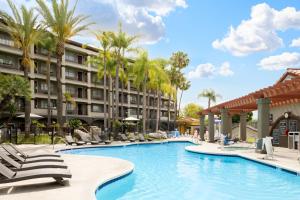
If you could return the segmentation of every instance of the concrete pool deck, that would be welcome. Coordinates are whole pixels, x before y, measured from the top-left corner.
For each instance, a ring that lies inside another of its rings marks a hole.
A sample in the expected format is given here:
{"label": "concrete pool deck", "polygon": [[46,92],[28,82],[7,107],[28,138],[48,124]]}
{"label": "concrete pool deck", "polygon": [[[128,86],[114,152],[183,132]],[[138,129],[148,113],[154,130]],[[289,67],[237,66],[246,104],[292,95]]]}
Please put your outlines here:
{"label": "concrete pool deck", "polygon": [[[92,156],[78,155],[62,154],[62,157],[69,168],[73,176],[69,181],[67,181],[65,186],[61,186],[57,184],[50,178],[40,179],[36,179],[14,183],[0,184],[0,199],[11,200],[58,200],[62,199],[79,200],[95,200],[95,190],[101,185],[106,182],[131,172],[134,168],[134,164],[128,161],[115,158]],[[297,159],[299,154],[297,150],[293,150],[275,147],[274,160],[265,160],[261,159],[265,155],[255,153],[254,149],[243,150],[225,151],[220,149],[220,145],[211,143],[201,142],[201,145],[193,145],[186,147],[186,150],[199,153],[238,156],[272,165],[280,168],[289,170],[300,174],[300,165]],[[64,149],[77,148],[77,146],[55,145],[53,150],[53,145],[20,145],[19,147],[28,153],[35,152],[39,153],[44,152],[52,152]],[[91,145],[79,146],[79,148],[105,146],[121,146],[134,144],[136,143],[124,143],[116,142],[111,145]],[[170,141],[188,141],[192,142],[192,138],[186,138],[182,137],[151,143],[160,143]],[[240,143],[234,146],[250,147],[250,144]]]}
{"label": "concrete pool deck", "polygon": [[[251,144],[245,143],[238,143],[230,146],[229,148],[227,147],[222,148],[219,144],[213,143],[202,142],[201,145],[193,146],[187,146],[186,149],[188,151],[205,154],[221,155],[228,156],[237,156],[258,162],[276,167],[276,168],[283,169],[296,173],[300,176],[300,164],[298,160],[299,154],[299,150],[293,150],[285,148],[278,147],[274,147],[273,159],[263,159],[267,155],[263,154],[256,153]],[[231,147],[244,147],[244,149],[238,149],[232,150]],[[247,149],[248,146],[251,149]]]}

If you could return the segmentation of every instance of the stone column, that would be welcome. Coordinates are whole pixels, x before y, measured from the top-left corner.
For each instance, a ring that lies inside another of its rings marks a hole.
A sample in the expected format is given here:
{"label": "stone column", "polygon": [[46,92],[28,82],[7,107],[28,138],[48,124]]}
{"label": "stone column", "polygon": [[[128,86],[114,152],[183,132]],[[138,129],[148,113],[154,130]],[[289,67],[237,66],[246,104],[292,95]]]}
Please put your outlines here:
{"label": "stone column", "polygon": [[222,109],[220,110],[221,114],[221,134],[228,134],[229,132],[229,124],[228,113],[227,109]]}
{"label": "stone column", "polygon": [[205,115],[200,115],[200,125],[199,132],[201,141],[204,141],[205,127]]}
{"label": "stone column", "polygon": [[268,98],[259,98],[261,99],[257,99],[258,111],[258,139],[260,139],[266,137],[268,132],[269,132],[269,116],[270,106],[269,108],[270,103],[270,99]]}
{"label": "stone column", "polygon": [[239,135],[239,139],[243,141],[246,141],[247,137],[246,139],[246,134],[247,118],[247,113],[242,112],[240,115],[240,124]]}
{"label": "stone column", "polygon": [[228,122],[227,121],[228,125],[228,129],[227,130],[229,139],[230,138],[232,138],[232,115],[231,114],[227,114],[227,118]]}
{"label": "stone column", "polygon": [[209,112],[208,115],[208,130],[209,138],[209,142],[214,142],[214,114],[211,112]]}

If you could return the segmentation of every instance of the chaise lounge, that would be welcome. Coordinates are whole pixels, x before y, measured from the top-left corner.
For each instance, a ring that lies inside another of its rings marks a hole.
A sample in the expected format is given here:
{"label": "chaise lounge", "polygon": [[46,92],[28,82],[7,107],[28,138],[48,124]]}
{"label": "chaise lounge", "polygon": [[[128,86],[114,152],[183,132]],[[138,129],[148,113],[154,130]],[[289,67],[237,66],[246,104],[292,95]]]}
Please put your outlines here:
{"label": "chaise lounge", "polygon": [[23,151],[21,150],[16,146],[10,143],[8,145],[13,149],[14,149],[16,153],[20,154],[22,157],[27,158],[42,157],[60,157],[60,155],[58,154],[45,153],[39,154],[27,154]]}
{"label": "chaise lounge", "polygon": [[13,157],[21,163],[23,164],[27,163],[40,162],[62,162],[64,161],[60,158],[52,157],[38,157],[28,158],[24,158],[19,155],[8,145],[2,144],[1,147],[8,152],[9,155]]}
{"label": "chaise lounge", "polygon": [[66,135],[65,137],[65,141],[67,145],[71,145],[75,144],[78,145],[82,145],[87,144],[85,142],[81,141],[77,141],[77,142],[73,139],[71,135]]}
{"label": "chaise lounge", "polygon": [[14,160],[7,155],[3,152],[0,151],[0,159],[1,157],[2,161],[5,161],[8,165],[12,166],[14,171],[18,171],[34,169],[45,168],[67,168],[67,166],[60,162],[41,162],[29,163],[21,164],[18,162]]}
{"label": "chaise lounge", "polygon": [[53,168],[44,168],[31,170],[19,171],[15,172],[10,169],[1,163],[0,164],[0,176],[0,183],[7,183],[20,181],[33,179],[40,178],[54,178],[58,183],[62,184],[64,178],[71,178],[72,176],[69,170],[65,169]]}

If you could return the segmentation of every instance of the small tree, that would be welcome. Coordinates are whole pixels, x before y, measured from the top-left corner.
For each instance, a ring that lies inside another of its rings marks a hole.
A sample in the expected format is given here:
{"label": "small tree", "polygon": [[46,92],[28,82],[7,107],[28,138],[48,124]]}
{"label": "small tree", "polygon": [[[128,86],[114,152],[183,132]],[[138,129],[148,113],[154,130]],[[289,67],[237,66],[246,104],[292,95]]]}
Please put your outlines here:
{"label": "small tree", "polygon": [[79,128],[82,127],[82,122],[78,119],[72,119],[68,121],[68,124],[71,129],[71,134],[73,135],[74,134],[74,130]]}
{"label": "small tree", "polygon": [[191,104],[188,104],[185,106],[183,111],[184,117],[188,117],[197,118],[199,117],[199,111],[200,113],[203,109],[202,107],[197,104],[193,103],[189,103]]}

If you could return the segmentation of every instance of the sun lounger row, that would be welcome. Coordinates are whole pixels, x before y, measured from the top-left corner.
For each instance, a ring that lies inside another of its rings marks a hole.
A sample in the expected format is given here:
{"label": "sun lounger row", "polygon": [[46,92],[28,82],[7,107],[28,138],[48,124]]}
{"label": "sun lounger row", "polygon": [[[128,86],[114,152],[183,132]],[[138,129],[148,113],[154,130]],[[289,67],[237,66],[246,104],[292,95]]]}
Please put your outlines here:
{"label": "sun lounger row", "polygon": [[0,184],[3,183],[15,182],[20,181],[38,178],[54,178],[57,182],[62,183],[64,178],[71,178],[72,176],[66,165],[64,163],[62,158],[57,154],[27,154],[15,146],[11,144],[1,144],[2,149],[0,151]]}
{"label": "sun lounger row", "polygon": [[132,134],[128,137],[124,134],[120,134],[121,140],[124,141],[128,141],[133,142],[138,141],[142,142],[147,141],[151,141],[153,140],[149,138],[146,140],[143,134],[138,134],[138,136],[136,136],[133,134]]}

